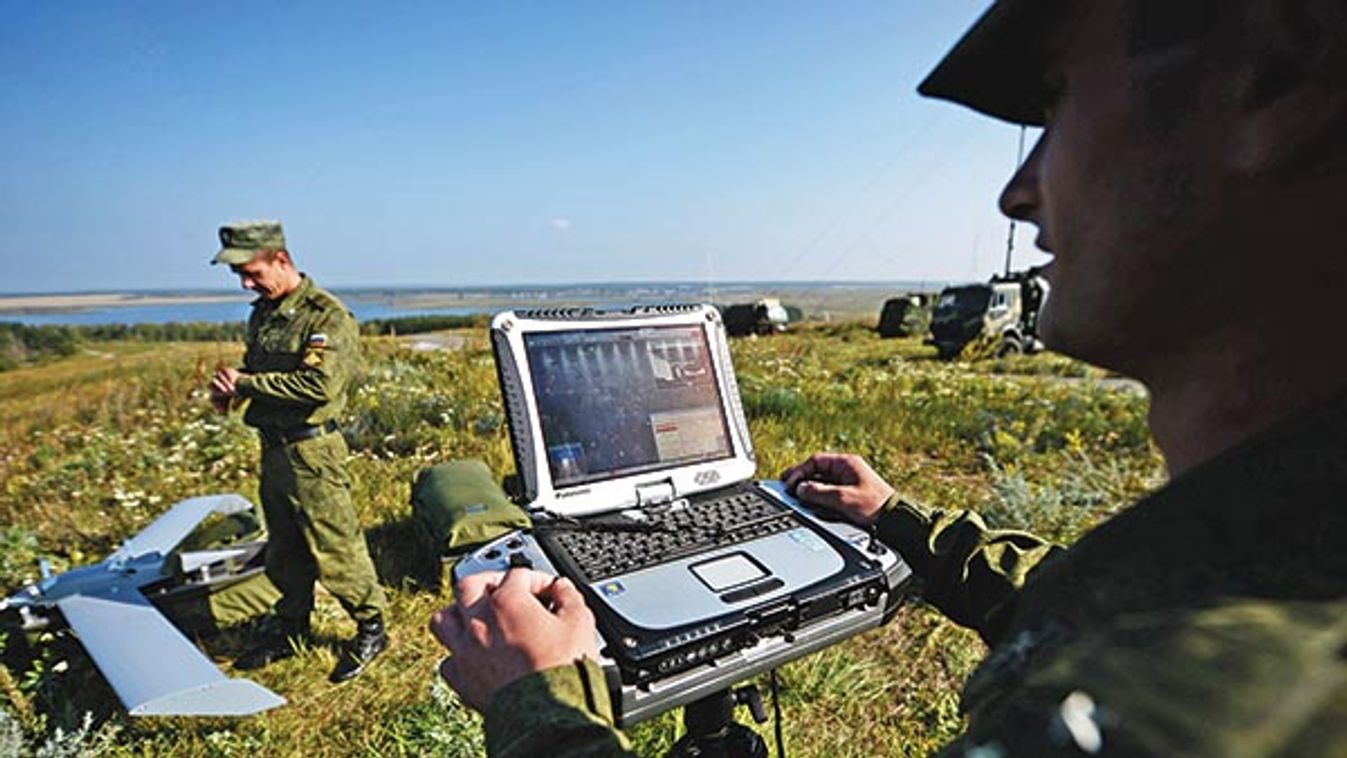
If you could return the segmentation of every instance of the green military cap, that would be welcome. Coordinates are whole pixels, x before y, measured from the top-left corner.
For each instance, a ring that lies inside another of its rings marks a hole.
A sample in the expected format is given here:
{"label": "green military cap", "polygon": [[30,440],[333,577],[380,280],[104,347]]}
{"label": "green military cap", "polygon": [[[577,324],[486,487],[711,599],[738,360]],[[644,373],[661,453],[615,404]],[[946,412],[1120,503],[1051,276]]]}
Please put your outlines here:
{"label": "green military cap", "polygon": [[967,32],[917,88],[922,95],[956,102],[997,118],[1020,124],[1042,126],[1050,94],[1043,75],[1043,49],[1050,22],[1073,6],[1088,5],[1077,0],[997,0]]}
{"label": "green military cap", "polygon": [[287,249],[282,226],[279,221],[262,220],[233,222],[220,227],[219,237],[222,248],[212,260],[212,264],[224,263],[230,265],[239,265],[252,260],[258,252],[282,250]]}

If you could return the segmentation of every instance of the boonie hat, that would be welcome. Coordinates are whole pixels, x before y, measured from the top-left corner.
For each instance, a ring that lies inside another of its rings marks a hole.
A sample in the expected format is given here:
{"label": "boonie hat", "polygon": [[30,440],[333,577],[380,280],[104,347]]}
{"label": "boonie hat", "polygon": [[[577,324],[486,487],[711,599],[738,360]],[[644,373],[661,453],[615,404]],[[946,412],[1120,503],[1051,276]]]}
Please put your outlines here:
{"label": "boonie hat", "polygon": [[234,222],[221,226],[218,233],[222,249],[216,255],[210,263],[214,264],[240,265],[250,261],[260,252],[287,249],[281,222],[272,220]]}
{"label": "boonie hat", "polygon": [[998,0],[975,23],[918,87],[919,94],[962,104],[988,115],[1018,124],[1042,126],[1049,93],[1044,82],[1040,49],[1051,17],[1073,3],[1060,0]]}

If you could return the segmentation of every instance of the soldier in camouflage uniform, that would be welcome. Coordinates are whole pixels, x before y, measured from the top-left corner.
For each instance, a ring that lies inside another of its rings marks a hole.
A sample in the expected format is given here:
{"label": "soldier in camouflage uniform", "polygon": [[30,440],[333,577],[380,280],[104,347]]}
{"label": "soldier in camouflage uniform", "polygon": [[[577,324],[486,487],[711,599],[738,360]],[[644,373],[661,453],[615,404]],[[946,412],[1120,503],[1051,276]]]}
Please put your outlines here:
{"label": "soldier in camouflage uniform", "polygon": [[[1347,345],[1337,333],[1347,281],[1347,213],[1347,3],[1331,0],[1000,0],[971,29],[919,89],[1008,121],[1045,127],[1038,144],[1001,196],[1003,211],[1040,227],[1039,246],[1056,257],[1045,273],[1054,285],[1039,323],[1048,346],[1143,380],[1151,393],[1151,429],[1173,476],[1164,487],[1065,548],[1018,531],[991,530],[974,512],[921,506],[894,492],[861,458],[819,453],[782,474],[799,497],[869,525],[914,568],[925,600],[980,634],[992,650],[964,688],[968,730],[942,756],[1347,756]],[[453,653],[440,672],[469,704],[484,711],[488,752],[495,756],[625,756],[628,744],[612,725],[608,689],[593,660],[592,623],[575,588],[518,568],[504,576],[478,575],[462,582],[455,605],[435,615],[431,629]],[[1293,301],[1265,308],[1270,253]]]}
{"label": "soldier in camouflage uniform", "polygon": [[340,683],[357,675],[389,644],[381,616],[386,604],[350,496],[350,480],[344,465],[349,451],[336,423],[346,404],[346,389],[358,362],[359,338],[357,323],[341,302],[294,267],[278,221],[233,223],[219,229],[222,248],[212,262],[228,264],[245,288],[258,293],[248,325],[243,369],[219,368],[211,384],[212,400],[223,410],[238,398],[250,401],[243,420],[258,430],[262,446],[261,498],[268,531],[266,573],[283,595],[276,605],[273,624],[257,645],[236,661],[236,669],[256,669],[295,654],[294,642],[307,637],[317,579],[357,622],[357,635],[344,646],[330,680]]}

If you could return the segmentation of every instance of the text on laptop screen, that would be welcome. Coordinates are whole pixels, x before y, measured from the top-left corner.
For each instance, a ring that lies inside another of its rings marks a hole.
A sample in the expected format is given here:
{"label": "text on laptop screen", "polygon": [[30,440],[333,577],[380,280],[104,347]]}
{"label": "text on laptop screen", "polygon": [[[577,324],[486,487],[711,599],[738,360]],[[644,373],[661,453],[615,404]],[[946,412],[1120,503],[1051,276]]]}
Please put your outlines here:
{"label": "text on laptop screen", "polygon": [[525,347],[553,484],[562,487],[728,457],[732,454],[728,429],[705,332],[698,326],[678,326],[532,333],[525,335]]}

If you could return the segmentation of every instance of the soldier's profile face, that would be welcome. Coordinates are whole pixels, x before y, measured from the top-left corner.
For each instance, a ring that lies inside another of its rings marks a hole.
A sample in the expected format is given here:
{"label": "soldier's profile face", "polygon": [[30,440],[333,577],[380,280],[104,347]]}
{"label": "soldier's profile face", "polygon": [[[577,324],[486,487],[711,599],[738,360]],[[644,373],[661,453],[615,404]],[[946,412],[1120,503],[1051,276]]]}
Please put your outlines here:
{"label": "soldier's profile face", "polygon": [[245,289],[256,293],[267,300],[276,300],[288,293],[291,278],[289,274],[290,265],[287,256],[280,252],[270,254],[260,253],[247,263],[231,265],[231,271],[239,277],[241,286]]}
{"label": "soldier's profile face", "polygon": [[[1164,359],[1161,339],[1203,303],[1209,239],[1218,208],[1221,129],[1219,108],[1210,108],[1211,77],[1195,74],[1202,62],[1172,51],[1138,52],[1128,42],[1126,0],[1100,0],[1066,31],[1049,62],[1044,81],[1053,93],[1043,133],[1028,160],[1007,186],[1000,201],[1004,212],[1039,226],[1038,245],[1055,256],[1045,273],[1053,286],[1038,327],[1049,347],[1108,367],[1140,375],[1149,361]],[[1193,90],[1175,98],[1176,87]]]}

